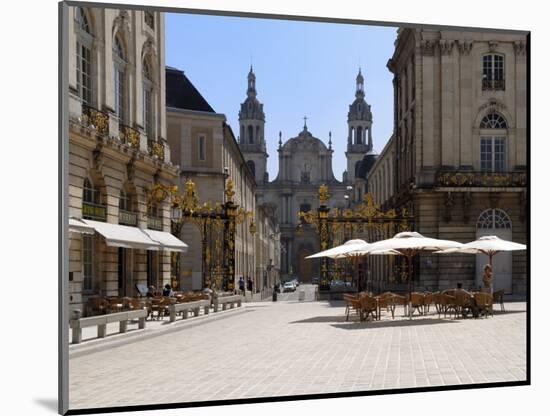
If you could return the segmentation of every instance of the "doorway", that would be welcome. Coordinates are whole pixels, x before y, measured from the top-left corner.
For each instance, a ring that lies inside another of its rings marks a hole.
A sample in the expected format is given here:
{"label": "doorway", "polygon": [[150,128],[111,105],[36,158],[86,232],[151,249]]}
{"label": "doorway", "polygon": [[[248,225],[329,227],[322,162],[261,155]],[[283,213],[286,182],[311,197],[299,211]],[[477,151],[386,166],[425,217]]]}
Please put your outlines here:
{"label": "doorway", "polygon": [[132,265],[132,250],[126,248],[118,247],[118,290],[119,296],[133,296],[134,292],[133,288]]}
{"label": "doorway", "polygon": [[[511,241],[512,239],[512,223],[506,212],[500,209],[489,209],[482,212],[477,222],[476,235],[476,239],[483,236],[492,235],[496,236],[501,239]],[[501,252],[492,257],[493,271],[493,291],[504,290],[505,294],[512,294],[512,252]],[[487,255],[481,254],[476,254],[476,285],[481,287],[482,283],[483,267],[490,262]]]}

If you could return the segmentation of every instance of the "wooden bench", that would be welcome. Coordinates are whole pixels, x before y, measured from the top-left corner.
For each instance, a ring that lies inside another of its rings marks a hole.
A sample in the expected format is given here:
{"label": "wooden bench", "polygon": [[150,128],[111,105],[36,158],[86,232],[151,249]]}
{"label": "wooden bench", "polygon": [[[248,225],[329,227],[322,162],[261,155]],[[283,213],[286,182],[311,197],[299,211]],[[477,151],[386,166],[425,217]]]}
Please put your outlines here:
{"label": "wooden bench", "polygon": [[218,312],[220,304],[222,306],[222,310],[226,310],[228,304],[230,308],[234,308],[235,303],[239,308],[242,304],[242,302],[243,296],[239,295],[229,295],[231,296],[227,296],[215,297],[213,301],[214,311],[214,312]]}
{"label": "wooden bench", "polygon": [[176,303],[169,306],[170,316],[170,322],[174,322],[178,313],[183,313],[183,319],[187,319],[189,315],[189,311],[193,311],[194,316],[198,316],[200,312],[200,308],[203,307],[204,309],[204,315],[209,314],[211,305],[210,299],[205,299],[201,300],[193,301],[188,302]]}
{"label": "wooden bench", "polygon": [[128,321],[131,320],[138,319],[138,329],[144,329],[148,311],[144,307],[144,309],[121,312],[97,316],[82,318],[71,319],[68,324],[72,330],[72,344],[79,344],[82,340],[82,328],[94,326],[97,326],[98,330],[97,334],[98,338],[104,338],[106,335],[107,324],[117,322],[119,322],[119,332],[124,334],[127,330]]}

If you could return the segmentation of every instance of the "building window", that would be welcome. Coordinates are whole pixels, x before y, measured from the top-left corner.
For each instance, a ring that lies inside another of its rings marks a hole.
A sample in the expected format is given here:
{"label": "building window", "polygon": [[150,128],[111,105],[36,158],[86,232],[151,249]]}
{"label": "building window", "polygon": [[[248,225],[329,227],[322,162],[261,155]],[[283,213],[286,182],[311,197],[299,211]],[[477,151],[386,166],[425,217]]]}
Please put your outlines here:
{"label": "building window", "polygon": [[505,119],[501,115],[497,113],[490,113],[483,118],[480,124],[480,129],[507,129],[507,123]]}
{"label": "building window", "polygon": [[145,23],[152,29],[154,30],[154,16],[153,12],[147,11],[145,11],[144,14]]}
{"label": "building window", "polygon": [[248,126],[248,142],[249,144],[253,144],[254,142],[254,137],[253,126]]}
{"label": "building window", "polygon": [[247,165],[249,169],[252,173],[252,174],[255,178],[255,164],[252,160],[248,160],[250,161],[247,161]]}
{"label": "building window", "polygon": [[199,136],[198,141],[198,157],[200,161],[205,161],[206,159],[206,137],[204,136]]}
{"label": "building window", "polygon": [[480,216],[477,223],[477,229],[511,229],[512,224],[510,219],[506,212],[500,209],[488,209],[483,212]]}
{"label": "building window", "polygon": [[119,209],[122,210],[130,212],[131,210],[131,198],[129,194],[123,190],[121,190],[119,198]]}
{"label": "building window", "polygon": [[88,293],[93,290],[93,259],[94,255],[93,242],[93,236],[84,234],[82,236],[82,262],[83,284],[83,292]]}
{"label": "building window", "polygon": [[125,56],[121,41],[118,36],[114,40],[113,50],[114,76],[115,111],[116,115],[121,123],[125,122],[126,96],[126,73],[125,69],[126,65]]}
{"label": "building window", "polygon": [[500,55],[493,54],[483,55],[483,63],[482,86],[482,90],[505,90],[504,67],[504,56]]}
{"label": "building window", "polygon": [[83,202],[87,203],[96,204],[100,204],[100,193],[99,189],[95,188],[92,183],[88,178],[85,178],[84,182],[83,191]]}
{"label": "building window", "polygon": [[363,144],[362,135],[363,137],[363,131],[362,127],[358,127],[357,129],[356,136],[356,144]]}
{"label": "building window", "polygon": [[497,172],[501,172],[505,170],[505,137],[489,137],[483,136],[481,139],[481,171]]}
{"label": "building window", "polygon": [[154,135],[153,104],[153,87],[151,70],[150,65],[148,61],[144,61],[142,69],[143,79],[143,120],[145,132],[149,139],[154,139]]}
{"label": "building window", "polygon": [[92,42],[93,38],[91,33],[89,21],[83,8],[79,7],[76,10],[76,21],[78,28],[78,32],[76,48],[77,58],[77,88],[79,96],[82,102],[87,105],[92,105],[93,98],[92,95],[92,56],[91,52],[92,48]]}

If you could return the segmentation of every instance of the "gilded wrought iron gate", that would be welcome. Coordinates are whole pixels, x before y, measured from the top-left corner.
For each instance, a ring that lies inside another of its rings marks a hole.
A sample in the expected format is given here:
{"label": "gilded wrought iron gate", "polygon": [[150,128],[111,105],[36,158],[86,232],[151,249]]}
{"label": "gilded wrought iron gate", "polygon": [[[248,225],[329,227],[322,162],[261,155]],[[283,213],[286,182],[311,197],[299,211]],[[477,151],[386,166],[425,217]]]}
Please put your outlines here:
{"label": "gilded wrought iron gate", "polygon": [[[414,219],[412,212],[408,208],[381,210],[379,206],[375,204],[371,193],[364,194],[363,202],[352,208],[330,208],[326,205],[330,197],[327,185],[321,185],[319,189],[319,201],[320,205],[318,209],[305,212],[299,211],[298,216],[301,221],[299,227],[305,224],[312,224],[320,236],[320,251],[342,244],[349,239],[361,238],[368,242],[376,241],[392,237],[397,232],[410,230]],[[330,290],[330,280],[343,280],[354,273],[354,265],[345,259],[335,261],[326,257],[321,259],[321,273],[319,285],[319,290]],[[358,289],[362,281],[360,276],[355,276]]]}

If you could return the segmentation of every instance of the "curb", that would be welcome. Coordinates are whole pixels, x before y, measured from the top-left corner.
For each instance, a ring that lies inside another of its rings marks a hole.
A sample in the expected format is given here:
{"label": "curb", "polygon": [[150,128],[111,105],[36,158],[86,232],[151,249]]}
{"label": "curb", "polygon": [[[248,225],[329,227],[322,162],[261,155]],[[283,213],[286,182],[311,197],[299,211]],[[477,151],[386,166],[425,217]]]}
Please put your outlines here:
{"label": "curb", "polygon": [[188,320],[179,320],[169,324],[167,323],[165,328],[147,328],[144,330],[135,330],[131,332],[123,334],[114,334],[106,338],[101,339],[95,338],[87,342],[81,344],[69,345],[69,358],[74,358],[122,346],[131,343],[152,338],[185,329],[231,317],[236,315],[240,315],[247,312],[246,307],[241,307],[227,310],[191,318]]}

